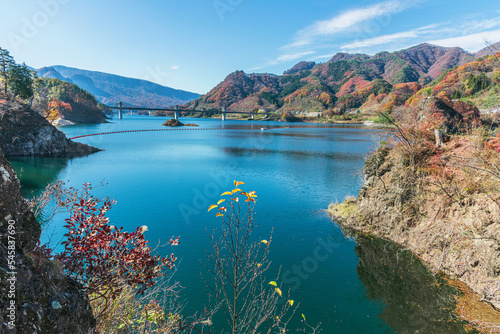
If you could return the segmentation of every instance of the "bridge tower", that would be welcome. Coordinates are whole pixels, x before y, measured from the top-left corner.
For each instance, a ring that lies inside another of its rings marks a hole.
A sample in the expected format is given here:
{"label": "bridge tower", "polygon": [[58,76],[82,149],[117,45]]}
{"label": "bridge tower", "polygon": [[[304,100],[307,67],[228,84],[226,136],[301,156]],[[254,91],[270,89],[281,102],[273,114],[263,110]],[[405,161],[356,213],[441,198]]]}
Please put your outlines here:
{"label": "bridge tower", "polygon": [[226,108],[224,107],[222,107],[222,121],[225,121],[226,117]]}
{"label": "bridge tower", "polygon": [[119,119],[123,119],[122,106],[123,105],[122,102],[119,102],[119,107],[118,111],[119,115]]}
{"label": "bridge tower", "polygon": [[176,121],[177,119],[178,121],[178,112],[179,108],[178,105],[175,105],[174,117]]}

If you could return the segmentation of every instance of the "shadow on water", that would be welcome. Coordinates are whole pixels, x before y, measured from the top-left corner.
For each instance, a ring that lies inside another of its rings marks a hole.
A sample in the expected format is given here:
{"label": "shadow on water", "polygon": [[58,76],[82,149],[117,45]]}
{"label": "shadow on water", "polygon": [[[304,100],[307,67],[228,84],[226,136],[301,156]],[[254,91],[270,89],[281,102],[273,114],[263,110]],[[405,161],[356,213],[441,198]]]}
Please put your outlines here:
{"label": "shadow on water", "polygon": [[384,312],[378,317],[397,333],[470,333],[463,328],[467,323],[454,314],[456,304],[455,297],[461,293],[448,284],[443,278],[437,277],[430,273],[424,265],[408,251],[402,249],[391,242],[371,237],[360,236],[356,238],[358,246],[354,249],[360,259],[357,270],[360,279],[367,289],[369,299],[379,299],[385,304]]}
{"label": "shadow on water", "polygon": [[11,163],[21,182],[21,192],[24,197],[31,197],[40,193],[48,184],[53,183],[57,180],[60,173],[68,164],[68,162],[73,158],[61,157],[9,157],[8,159]]}
{"label": "shadow on water", "polygon": [[322,158],[332,159],[342,161],[352,161],[361,160],[364,158],[358,154],[352,153],[346,153],[338,152],[334,153],[313,151],[295,150],[288,150],[280,149],[282,150],[264,149],[255,148],[233,147],[223,147],[224,152],[230,156],[239,157],[252,157],[257,156],[276,155],[274,156],[280,155],[290,157],[299,157]]}

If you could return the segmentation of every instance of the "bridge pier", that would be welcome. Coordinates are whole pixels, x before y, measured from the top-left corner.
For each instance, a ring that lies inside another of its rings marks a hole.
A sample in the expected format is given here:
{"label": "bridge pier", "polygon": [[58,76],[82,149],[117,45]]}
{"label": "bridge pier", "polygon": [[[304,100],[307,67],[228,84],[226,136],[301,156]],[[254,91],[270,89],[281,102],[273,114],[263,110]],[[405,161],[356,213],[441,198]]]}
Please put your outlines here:
{"label": "bridge pier", "polygon": [[225,121],[226,117],[226,108],[224,107],[222,107],[222,121]]}
{"label": "bridge pier", "polygon": [[119,107],[118,111],[119,115],[119,119],[123,119],[122,106],[123,105],[122,102],[119,102]]}
{"label": "bridge pier", "polygon": [[175,108],[174,116],[175,120],[178,120],[179,116],[178,118],[178,108],[179,110],[178,105],[176,105]]}

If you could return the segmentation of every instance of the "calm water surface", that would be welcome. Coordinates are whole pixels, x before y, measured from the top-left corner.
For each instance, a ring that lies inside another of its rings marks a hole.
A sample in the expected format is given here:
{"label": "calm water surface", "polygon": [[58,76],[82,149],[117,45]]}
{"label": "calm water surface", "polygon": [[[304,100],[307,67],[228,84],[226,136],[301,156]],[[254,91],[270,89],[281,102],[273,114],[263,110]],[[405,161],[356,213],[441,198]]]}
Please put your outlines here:
{"label": "calm water surface", "polygon": [[[207,299],[200,273],[205,270],[200,263],[205,249],[210,247],[206,231],[219,225],[213,213],[206,213],[207,206],[216,202],[222,192],[233,188],[232,180],[240,180],[246,183],[244,190],[255,190],[259,196],[256,208],[259,225],[254,239],[267,238],[274,227],[271,257],[273,269],[270,278],[282,267],[282,283],[291,289],[291,297],[300,304],[298,314],[304,313],[311,323],[321,322],[323,333],[390,333],[394,332],[453,333],[462,331],[458,325],[449,321],[449,290],[428,290],[436,280],[412,259],[403,257],[394,258],[387,250],[387,243],[381,246],[375,241],[357,242],[345,236],[323,211],[332,202],[341,201],[348,195],[356,195],[360,187],[360,175],[366,154],[374,147],[373,141],[376,131],[361,129],[273,129],[265,131],[177,131],[130,133],[84,138],[77,140],[105,150],[87,157],[70,159],[48,158],[22,158],[10,159],[21,177],[24,194],[36,193],[48,183],[61,179],[78,188],[85,182],[96,184],[103,180],[109,185],[94,190],[97,196],[110,196],[118,202],[108,214],[113,224],[131,230],[140,225],[148,225],[146,237],[154,242],[166,242],[173,236],[181,236],[181,244],[175,248],[161,248],[160,253],[169,253],[173,250],[180,260],[176,277],[185,288],[183,295],[188,301],[186,312],[202,311]],[[72,126],[61,128],[69,137],[99,132],[160,128],[164,118],[126,116],[123,120],[114,119],[110,124]],[[182,119],[202,127],[283,126],[283,123]],[[43,233],[46,242],[51,234],[55,241],[64,233],[62,216]],[[432,291],[431,295],[422,296],[422,291]]]}

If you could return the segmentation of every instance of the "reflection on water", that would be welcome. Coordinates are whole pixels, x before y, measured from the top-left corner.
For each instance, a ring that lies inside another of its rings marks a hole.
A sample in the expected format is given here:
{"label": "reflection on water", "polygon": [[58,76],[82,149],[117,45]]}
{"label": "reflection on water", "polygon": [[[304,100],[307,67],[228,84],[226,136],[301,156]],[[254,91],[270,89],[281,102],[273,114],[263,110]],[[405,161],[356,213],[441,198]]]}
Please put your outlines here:
{"label": "reflection on water", "polygon": [[11,163],[15,171],[16,171],[21,182],[21,192],[23,196],[30,197],[37,194],[48,184],[57,181],[60,173],[68,164],[71,158],[61,157],[9,157],[8,159]]}
{"label": "reflection on water", "polygon": [[456,318],[453,313],[455,306],[455,298],[460,292],[448,285],[444,279],[432,275],[420,261],[412,256],[411,252],[403,250],[394,244],[384,240],[367,237],[356,238],[358,245],[355,250],[359,258],[357,271],[360,279],[366,287],[369,299],[380,299],[385,305],[384,312],[378,316],[396,332],[425,333],[467,333],[463,327],[464,323]]}
{"label": "reflection on water", "polygon": [[350,161],[348,160],[356,161],[364,159],[358,154],[353,154],[342,152],[331,153],[323,152],[312,151],[294,150],[281,150],[261,149],[237,147],[224,147],[224,151],[229,155],[241,157],[250,156],[252,157],[258,155],[271,155],[280,154],[284,156],[295,157],[303,157],[324,158],[328,158],[333,160],[342,161]]}

